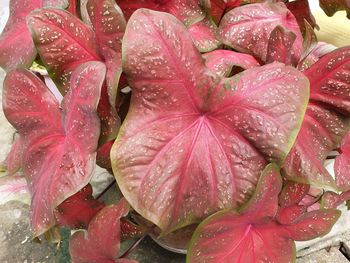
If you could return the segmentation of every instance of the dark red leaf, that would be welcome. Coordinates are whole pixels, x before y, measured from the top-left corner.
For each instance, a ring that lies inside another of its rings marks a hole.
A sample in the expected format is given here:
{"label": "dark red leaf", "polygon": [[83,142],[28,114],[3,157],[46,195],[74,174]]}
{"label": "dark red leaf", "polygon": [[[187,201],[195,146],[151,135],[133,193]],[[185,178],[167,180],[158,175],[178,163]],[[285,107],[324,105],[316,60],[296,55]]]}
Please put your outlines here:
{"label": "dark red leaf", "polygon": [[63,226],[74,229],[75,228],[87,228],[91,220],[100,210],[104,208],[104,204],[94,199],[92,195],[92,188],[90,183],[78,192],[68,198],[64,201],[56,208],[55,215],[58,225]]}
{"label": "dark red leaf", "polygon": [[348,0],[319,0],[320,6],[328,16],[333,16],[337,11],[344,10],[347,12],[347,17],[350,18],[350,1]]}
{"label": "dark red leaf", "polygon": [[291,11],[297,20],[298,23],[303,33],[305,30],[305,25],[304,21],[306,20],[309,25],[313,28],[317,27],[316,21],[311,11],[308,0],[298,0],[294,1],[288,1],[286,4],[287,8]]}
{"label": "dark red leaf", "polygon": [[101,87],[105,74],[105,68],[103,64],[98,62],[90,62],[80,66],[72,75],[71,86],[62,103],[62,111],[53,95],[40,79],[30,72],[25,70],[18,70],[10,72],[5,78],[3,104],[5,114],[9,121],[18,131],[21,137],[23,153],[22,168],[29,185],[32,195],[32,226],[35,236],[42,234],[55,224],[54,209],[62,202],[70,196],[74,194],[87,184],[91,178],[95,163],[97,144],[100,129],[99,120],[96,114],[96,110]]}
{"label": "dark red leaf", "polygon": [[287,65],[292,65],[290,64],[297,65],[298,61],[293,60],[292,53],[293,45],[296,39],[296,35],[291,31],[287,30],[281,26],[277,26],[276,28],[272,30],[268,42],[267,50],[266,63],[279,62],[283,63]]}
{"label": "dark red leaf", "polygon": [[123,41],[123,70],[132,89],[132,97],[129,111],[111,152],[112,166],[120,189],[136,211],[146,218],[167,231],[202,220],[207,215],[222,209],[235,207],[247,201],[255,188],[258,179],[268,160],[273,160],[281,164],[293,143],[300,124],[308,99],[307,79],[298,71],[293,68],[276,63],[247,70],[231,78],[221,78],[205,66],[203,60],[182,23],[169,14],[142,9],[136,12],[129,21]]}
{"label": "dark red leaf", "polygon": [[281,194],[280,192],[279,201],[279,205],[282,207],[287,207],[292,206],[297,204],[308,194],[310,187],[310,185],[305,184],[301,184],[289,181],[288,181],[286,185],[283,188]]}

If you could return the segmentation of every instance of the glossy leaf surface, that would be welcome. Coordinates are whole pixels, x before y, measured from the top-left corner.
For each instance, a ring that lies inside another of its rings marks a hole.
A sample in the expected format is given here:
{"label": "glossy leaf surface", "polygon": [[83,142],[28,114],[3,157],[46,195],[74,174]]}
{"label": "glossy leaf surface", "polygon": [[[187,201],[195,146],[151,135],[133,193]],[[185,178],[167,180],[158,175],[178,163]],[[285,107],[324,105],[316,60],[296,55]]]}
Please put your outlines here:
{"label": "glossy leaf surface", "polygon": [[241,52],[252,54],[263,61],[266,61],[269,40],[271,32],[275,29],[276,26],[281,26],[292,32],[297,36],[291,52],[293,61],[298,61],[302,52],[302,36],[297,22],[294,16],[286,7],[283,3],[267,3],[251,4],[235,8],[226,14],[221,21],[218,32],[218,39],[223,43]]}
{"label": "glossy leaf surface", "polygon": [[37,76],[25,70],[18,70],[10,72],[6,77],[4,85],[4,97],[3,104],[5,115],[13,126],[18,130],[23,144],[24,154],[22,160],[22,168],[29,185],[32,196],[32,226],[35,236],[42,234],[55,224],[54,209],[67,198],[77,192],[89,182],[95,165],[96,151],[100,125],[96,112],[101,86],[104,79],[105,69],[103,64],[96,62],[89,62],[79,67],[72,75],[70,90],[64,98],[61,112],[58,103],[53,95]]}
{"label": "glossy leaf surface", "polygon": [[322,186],[335,188],[335,182],[323,165],[327,156],[330,151],[339,147],[342,138],[346,133],[349,126],[350,106],[350,75],[349,71],[350,51],[350,47],[344,47],[336,50],[324,56],[315,64],[305,71],[305,75],[310,79],[310,100],[303,124],[294,146],[286,160],[284,167],[284,171],[289,179],[302,183],[310,183]]}
{"label": "glossy leaf surface", "polygon": [[129,204],[123,199],[115,205],[109,206],[101,210],[91,222],[86,235],[82,232],[77,232],[72,236],[69,247],[70,254],[74,263],[118,263],[135,262],[135,261],[124,259],[118,259],[120,244],[121,233],[120,226],[120,219],[128,214],[129,210]]}
{"label": "glossy leaf surface", "polygon": [[137,212],[164,230],[174,229],[200,220],[207,215],[221,209],[234,207],[245,202],[250,196],[267,161],[273,160],[281,164],[293,143],[301,123],[308,97],[308,80],[295,69],[276,63],[247,70],[233,78],[221,79],[213,72],[206,68],[200,55],[185,28],[176,18],[168,14],[143,9],[136,12],[130,20],[123,41],[123,68],[133,92],[130,108],[111,153],[113,171],[123,194]]}
{"label": "glossy leaf surface", "polygon": [[282,183],[278,167],[269,164],[265,169],[261,177],[255,193],[247,206],[239,213],[232,211],[225,211],[219,212],[208,218],[198,226],[194,234],[190,246],[187,258],[187,262],[195,263],[220,262],[245,262],[249,263],[258,262],[272,262],[276,263],[285,262],[293,262],[295,259],[295,247],[294,240],[308,240],[327,233],[331,228],[340,215],[340,211],[336,210],[320,210],[304,214],[290,225],[283,225],[276,222],[273,218],[277,212],[278,206],[277,207],[278,194],[281,189]]}

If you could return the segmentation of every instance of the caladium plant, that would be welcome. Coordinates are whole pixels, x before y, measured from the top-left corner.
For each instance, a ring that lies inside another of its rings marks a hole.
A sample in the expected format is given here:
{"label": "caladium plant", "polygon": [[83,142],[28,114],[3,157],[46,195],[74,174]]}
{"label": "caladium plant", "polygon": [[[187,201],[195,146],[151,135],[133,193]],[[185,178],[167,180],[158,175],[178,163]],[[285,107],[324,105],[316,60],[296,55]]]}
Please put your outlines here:
{"label": "caladium plant", "polygon": [[[293,262],[295,255],[294,240],[306,240],[327,234],[341,213],[335,208],[350,198],[350,47],[338,48],[325,43],[318,43],[313,29],[318,27],[307,0],[286,1],[240,0],[31,0],[10,0],[10,18],[0,38],[0,66],[7,71],[3,92],[3,109],[8,120],[16,128],[18,135],[3,165],[9,174],[0,181],[4,195],[31,198],[31,224],[34,237],[55,232],[58,226],[78,230],[71,238],[69,251],[73,262],[134,262],[130,253],[147,233],[161,233],[162,237],[197,227],[188,246],[187,262]],[[92,178],[96,162],[113,173],[116,180],[101,194],[94,193]],[[348,1],[319,1],[328,16],[339,10],[350,11]],[[324,166],[330,151],[337,151],[333,176]],[[105,193],[116,191],[115,184],[123,197],[104,199]],[[43,77],[32,65],[38,65],[46,73]],[[61,94],[62,102],[56,99],[52,91]]]}

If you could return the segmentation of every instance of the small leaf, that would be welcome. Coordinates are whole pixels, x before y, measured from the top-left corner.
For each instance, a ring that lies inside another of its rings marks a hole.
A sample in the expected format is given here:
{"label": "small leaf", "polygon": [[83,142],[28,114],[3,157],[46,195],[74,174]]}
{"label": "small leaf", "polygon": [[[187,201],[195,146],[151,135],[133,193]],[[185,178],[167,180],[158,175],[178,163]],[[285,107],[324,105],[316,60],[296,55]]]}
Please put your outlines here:
{"label": "small leaf", "polygon": [[30,196],[28,187],[27,183],[25,179],[20,173],[16,173],[16,174],[0,177],[0,204],[4,204],[7,202],[15,200],[28,204],[30,204]]}
{"label": "small leaf", "polygon": [[347,17],[350,18],[350,2],[347,0],[319,0],[320,6],[328,16],[333,16],[336,12],[341,10],[345,10],[347,14]]}
{"label": "small leaf", "polygon": [[279,205],[282,207],[287,207],[292,206],[299,203],[306,196],[309,191],[310,187],[310,185],[305,184],[301,184],[289,181],[288,181],[286,185],[283,188],[281,194],[280,192],[279,201]]}
{"label": "small leaf", "polygon": [[92,188],[90,183],[78,192],[68,198],[59,205],[56,209],[55,214],[58,225],[74,229],[75,228],[87,228],[91,220],[104,206],[103,204],[93,198],[92,193]]}
{"label": "small leaf", "polygon": [[312,29],[316,27],[317,29],[318,27],[316,21],[313,15],[312,14],[308,0],[297,0],[295,1],[287,2],[286,4],[287,8],[291,11],[297,20],[298,24],[301,29],[302,33],[304,33],[306,29],[305,26],[306,26],[304,21],[306,20],[309,25],[310,25]]}
{"label": "small leaf", "polygon": [[22,164],[22,160],[23,152],[22,145],[23,143],[20,136],[18,136],[13,143],[11,147],[11,149],[6,158],[4,162],[4,165],[9,174],[10,175],[15,174],[21,168]]}
{"label": "small leaf", "polygon": [[260,66],[258,62],[253,56],[228,50],[216,50],[211,52],[203,54],[205,61],[206,66],[217,74],[222,77],[229,77],[231,73],[234,66],[240,67],[244,69],[248,69]]}
{"label": "small leaf", "polygon": [[281,26],[294,33],[296,37],[291,53],[292,57],[292,61],[298,61],[302,52],[302,36],[297,22],[294,16],[286,7],[284,3],[273,3],[267,2],[260,4],[251,4],[238,7],[227,13],[220,22],[218,33],[218,39],[223,43],[241,52],[248,53],[265,62],[267,58],[268,43],[271,33],[277,26]]}
{"label": "small leaf", "polygon": [[72,260],[75,263],[90,263],[94,262],[103,263],[115,263],[134,262],[134,261],[123,259],[118,259],[120,244],[121,231],[120,228],[120,219],[128,214],[129,210],[129,204],[123,199],[116,204],[117,205],[108,206],[101,210],[91,222],[88,228],[87,235],[80,231],[75,233],[72,237],[69,245],[69,249]]}
{"label": "small leaf", "polygon": [[292,65],[290,64],[296,65],[299,61],[292,61],[292,51],[293,45],[296,39],[296,35],[292,32],[280,26],[278,26],[272,30],[268,42],[266,61],[266,63],[279,62],[283,63],[287,65]]}
{"label": "small leaf", "polygon": [[22,170],[29,184],[32,197],[32,227],[35,236],[40,235],[55,224],[54,209],[63,201],[78,191],[90,181],[95,163],[97,143],[99,135],[99,121],[96,112],[101,87],[105,74],[105,66],[98,62],[89,62],[80,66],[72,75],[71,86],[62,103],[62,113],[54,96],[38,77],[26,70],[18,70],[8,73],[5,79],[3,103],[4,112],[9,121],[19,132],[23,146]]}

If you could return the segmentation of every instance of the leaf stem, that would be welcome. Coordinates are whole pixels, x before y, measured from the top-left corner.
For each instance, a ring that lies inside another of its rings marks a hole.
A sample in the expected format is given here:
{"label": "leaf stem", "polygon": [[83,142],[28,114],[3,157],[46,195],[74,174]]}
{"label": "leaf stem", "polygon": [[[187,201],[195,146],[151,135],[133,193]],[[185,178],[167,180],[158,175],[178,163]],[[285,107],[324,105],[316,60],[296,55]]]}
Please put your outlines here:
{"label": "leaf stem", "polygon": [[135,249],[146,236],[148,234],[146,234],[144,235],[138,239],[118,258],[126,258],[132,251],[133,250]]}
{"label": "leaf stem", "polygon": [[116,182],[115,180],[109,184],[96,198],[96,200],[100,199]]}

